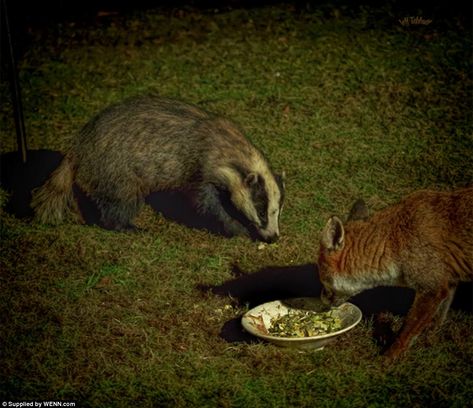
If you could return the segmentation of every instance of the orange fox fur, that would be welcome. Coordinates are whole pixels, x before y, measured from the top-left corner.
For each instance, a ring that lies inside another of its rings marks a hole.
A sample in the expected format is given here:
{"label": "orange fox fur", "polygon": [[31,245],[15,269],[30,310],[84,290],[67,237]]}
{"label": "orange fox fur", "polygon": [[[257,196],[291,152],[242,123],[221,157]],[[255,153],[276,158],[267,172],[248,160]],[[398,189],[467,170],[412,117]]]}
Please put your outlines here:
{"label": "orange fox fur", "polygon": [[339,304],[350,297],[364,290],[378,286],[402,286],[414,289],[416,293],[413,304],[395,341],[385,353],[391,359],[397,358],[408,349],[417,336],[430,324],[439,325],[444,321],[459,282],[473,280],[473,187],[447,192],[419,191],[408,196],[399,203],[382,210],[367,219],[367,211],[362,202],[357,202],[351,212],[351,219],[344,225],[335,215],[329,219],[322,233],[318,263],[323,286],[322,299],[328,304]]}

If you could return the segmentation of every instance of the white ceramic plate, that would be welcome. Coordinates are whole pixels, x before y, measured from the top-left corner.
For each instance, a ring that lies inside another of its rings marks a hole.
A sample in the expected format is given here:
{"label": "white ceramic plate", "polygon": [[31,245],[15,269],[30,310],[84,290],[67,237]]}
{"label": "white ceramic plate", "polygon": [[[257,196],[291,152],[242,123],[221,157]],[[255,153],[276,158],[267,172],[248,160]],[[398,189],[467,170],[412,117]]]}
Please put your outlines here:
{"label": "white ceramic plate", "polygon": [[281,337],[268,334],[268,329],[271,325],[271,319],[279,317],[288,314],[290,310],[306,310],[317,312],[323,310],[323,306],[319,298],[307,298],[297,298],[273,301],[257,306],[246,313],[242,318],[242,325],[249,333],[273,343],[279,346],[288,347],[293,347],[309,349],[319,349],[340,335],[350,330],[360,322],[362,315],[361,310],[356,306],[347,302],[338,307],[332,309],[334,314],[340,318],[342,323],[342,329],[328,334],[308,337]]}

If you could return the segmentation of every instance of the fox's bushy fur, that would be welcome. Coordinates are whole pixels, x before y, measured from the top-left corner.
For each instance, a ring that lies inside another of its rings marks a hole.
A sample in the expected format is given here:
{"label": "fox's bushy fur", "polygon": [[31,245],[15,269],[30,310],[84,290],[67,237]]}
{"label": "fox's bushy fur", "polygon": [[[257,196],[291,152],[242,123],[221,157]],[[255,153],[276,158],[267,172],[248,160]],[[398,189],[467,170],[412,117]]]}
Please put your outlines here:
{"label": "fox's bushy fur", "polygon": [[338,304],[363,290],[383,285],[404,286],[416,290],[415,299],[397,339],[387,351],[389,357],[396,358],[407,349],[415,338],[431,323],[438,325],[444,321],[459,282],[473,280],[473,187],[449,192],[419,191],[407,197],[399,203],[376,213],[370,219],[362,202],[357,202],[351,213],[353,219],[344,225],[338,217],[330,218],[322,233],[318,263],[321,281],[324,287],[322,297],[328,304]]}

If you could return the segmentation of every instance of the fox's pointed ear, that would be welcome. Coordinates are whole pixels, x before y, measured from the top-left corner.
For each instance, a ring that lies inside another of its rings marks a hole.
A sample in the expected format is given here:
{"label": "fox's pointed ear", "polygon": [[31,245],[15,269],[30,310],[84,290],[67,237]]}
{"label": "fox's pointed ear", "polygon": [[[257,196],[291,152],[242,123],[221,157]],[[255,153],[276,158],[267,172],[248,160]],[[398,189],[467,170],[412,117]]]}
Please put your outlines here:
{"label": "fox's pointed ear", "polygon": [[332,216],[328,221],[322,232],[321,244],[325,249],[332,250],[339,250],[343,248],[344,242],[344,228],[341,220],[337,216]]}
{"label": "fox's pointed ear", "polygon": [[366,204],[363,199],[358,199],[353,205],[348,216],[347,221],[365,220],[369,218],[369,212],[367,207]]}

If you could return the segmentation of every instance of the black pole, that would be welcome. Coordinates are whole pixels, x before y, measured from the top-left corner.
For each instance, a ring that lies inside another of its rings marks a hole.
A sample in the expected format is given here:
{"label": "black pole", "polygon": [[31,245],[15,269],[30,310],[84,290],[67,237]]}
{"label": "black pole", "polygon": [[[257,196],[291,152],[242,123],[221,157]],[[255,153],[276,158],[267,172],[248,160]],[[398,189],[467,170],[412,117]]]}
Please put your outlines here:
{"label": "black pole", "polygon": [[15,124],[17,138],[18,152],[23,163],[26,163],[27,159],[27,149],[26,136],[23,113],[22,103],[19,82],[18,74],[11,33],[7,8],[6,0],[1,0],[2,9],[1,10],[2,20],[1,22],[5,29],[7,44],[6,46],[10,69],[10,81],[11,95],[13,104]]}

